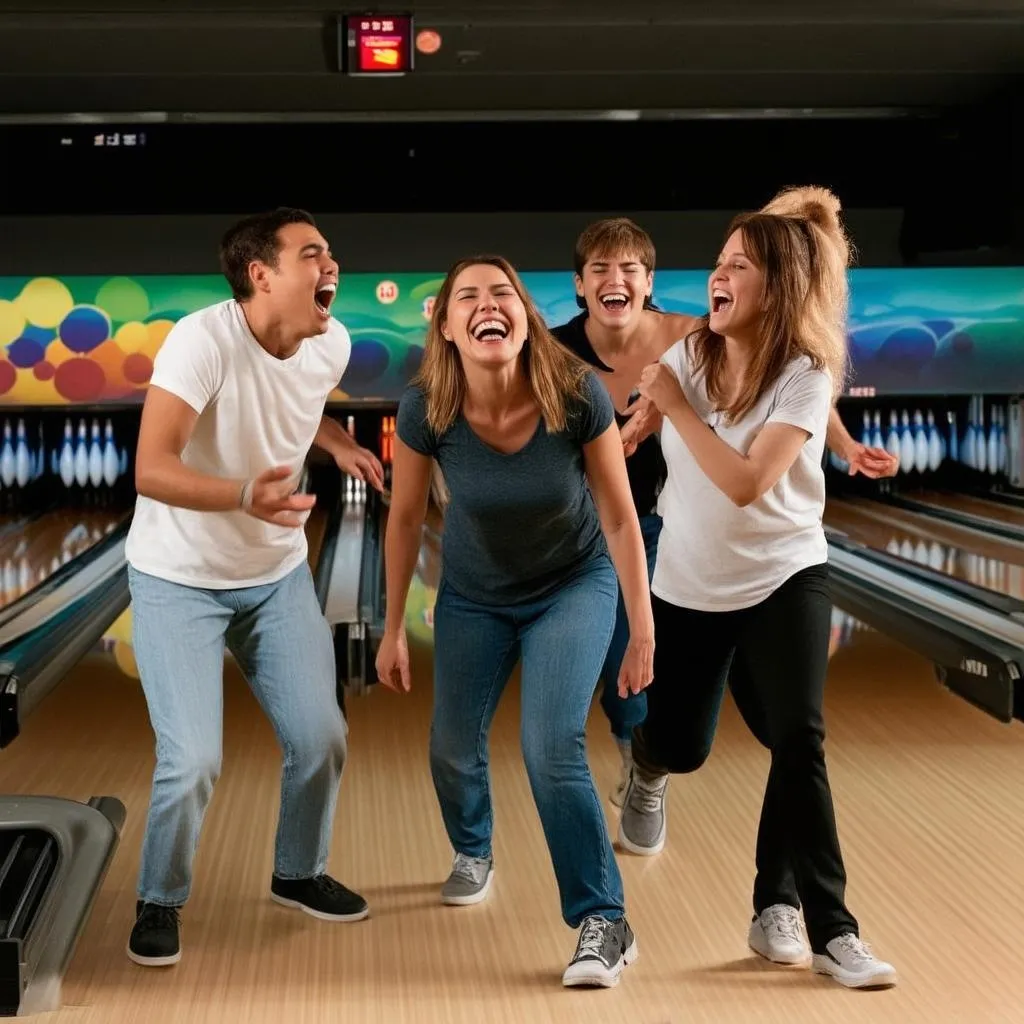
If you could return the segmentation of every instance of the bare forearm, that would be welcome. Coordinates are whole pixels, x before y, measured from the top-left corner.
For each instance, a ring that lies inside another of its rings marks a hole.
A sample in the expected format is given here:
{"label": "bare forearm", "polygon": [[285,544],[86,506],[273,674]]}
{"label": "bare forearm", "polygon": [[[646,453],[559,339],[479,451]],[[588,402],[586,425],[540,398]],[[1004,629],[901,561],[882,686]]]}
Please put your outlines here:
{"label": "bare forearm", "polygon": [[202,511],[229,511],[240,508],[242,489],[246,481],[218,477],[198,472],[184,465],[179,457],[170,454],[138,462],[136,469],[136,489],[139,494],[173,506]]}
{"label": "bare forearm", "polygon": [[386,612],[385,631],[393,633],[401,629],[404,623],[405,608],[409,589],[421,545],[423,518],[417,519],[413,516],[398,518],[393,515],[389,518],[385,541]]}
{"label": "bare forearm", "polygon": [[747,504],[756,497],[756,475],[754,467],[746,457],[720,438],[697,415],[689,403],[684,401],[665,412],[667,416],[682,438],[701,469],[717,488],[738,505]]}
{"label": "bare forearm", "polygon": [[357,447],[355,439],[333,418],[325,415],[322,418],[313,443],[333,457],[337,457],[340,452]]}
{"label": "bare forearm", "polygon": [[628,620],[631,639],[648,639],[653,637],[654,630],[645,551],[642,535],[635,518],[631,518],[604,531],[610,556],[618,577]]}
{"label": "bare forearm", "polygon": [[826,443],[829,449],[836,453],[841,458],[847,459],[848,454],[856,443],[846,429],[834,405],[830,411],[826,433]]}

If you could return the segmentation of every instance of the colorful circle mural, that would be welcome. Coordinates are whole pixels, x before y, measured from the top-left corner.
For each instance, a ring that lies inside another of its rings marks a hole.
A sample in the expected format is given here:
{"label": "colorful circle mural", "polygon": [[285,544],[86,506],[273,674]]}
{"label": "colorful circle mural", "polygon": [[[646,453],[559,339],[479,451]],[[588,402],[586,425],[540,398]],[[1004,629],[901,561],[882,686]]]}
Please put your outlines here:
{"label": "colorful circle mural", "polygon": [[[229,297],[228,285],[218,276],[153,276],[0,278],[0,405],[61,405],[141,401],[152,372],[153,360],[172,325],[185,314]],[[1024,390],[1024,268],[857,269],[851,272],[852,296],[849,329],[855,386],[877,394],[1012,392]],[[435,274],[356,274],[343,276],[333,312],[348,328],[353,341],[351,364],[334,399],[396,400],[421,362],[425,330],[442,277]],[[523,279],[543,316],[554,325],[578,313],[570,272],[523,273]],[[664,309],[699,314],[706,310],[706,272],[657,271],[654,298]]]}

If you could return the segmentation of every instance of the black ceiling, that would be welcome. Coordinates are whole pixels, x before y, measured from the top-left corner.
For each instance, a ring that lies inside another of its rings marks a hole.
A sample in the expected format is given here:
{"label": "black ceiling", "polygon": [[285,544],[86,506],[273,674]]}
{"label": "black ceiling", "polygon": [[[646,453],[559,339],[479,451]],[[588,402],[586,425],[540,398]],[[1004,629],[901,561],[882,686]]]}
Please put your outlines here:
{"label": "black ceiling", "polygon": [[144,111],[162,115],[314,114],[319,116],[476,115],[502,112],[674,116],[731,111],[871,111],[946,108],[975,103],[1021,81],[1024,67],[1024,4],[983,0],[885,0],[757,2],[656,2],[416,3],[378,10],[413,10],[418,28],[435,28],[443,37],[440,52],[418,57],[416,71],[402,78],[366,80],[338,73],[334,17],[363,8],[284,0],[221,0],[170,4],[166,0],[0,1],[0,116]]}

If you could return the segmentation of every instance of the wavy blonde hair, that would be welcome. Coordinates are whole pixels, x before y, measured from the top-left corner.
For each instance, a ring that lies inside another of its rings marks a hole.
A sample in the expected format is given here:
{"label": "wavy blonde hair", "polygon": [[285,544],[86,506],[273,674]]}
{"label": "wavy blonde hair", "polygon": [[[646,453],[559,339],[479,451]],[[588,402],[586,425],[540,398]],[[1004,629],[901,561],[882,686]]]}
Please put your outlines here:
{"label": "wavy blonde hair", "polygon": [[453,341],[448,341],[442,333],[455,281],[463,271],[473,266],[484,265],[495,267],[504,273],[524,305],[527,322],[527,338],[519,357],[533,396],[539,407],[547,430],[552,433],[562,432],[568,426],[569,401],[583,397],[587,365],[551,335],[530,296],[512,265],[501,256],[485,255],[463,259],[452,266],[436,296],[426,337],[423,361],[413,381],[426,392],[427,423],[436,436],[450,428],[461,410],[466,391],[466,379],[460,352]]}
{"label": "wavy blonde hair", "polygon": [[724,406],[725,349],[722,338],[710,329],[708,316],[702,317],[688,342],[695,372],[704,372],[707,394],[733,423],[747,413],[770,387],[793,357],[807,355],[815,367],[830,373],[834,399],[843,391],[849,370],[846,325],[849,296],[847,272],[853,249],[840,220],[840,201],[827,189],[810,186],[786,189],[759,211],[736,216],[728,227],[725,238],[740,230],[746,253],[764,274],[763,296],[765,307],[760,327],[761,340],[739,392],[729,406]]}

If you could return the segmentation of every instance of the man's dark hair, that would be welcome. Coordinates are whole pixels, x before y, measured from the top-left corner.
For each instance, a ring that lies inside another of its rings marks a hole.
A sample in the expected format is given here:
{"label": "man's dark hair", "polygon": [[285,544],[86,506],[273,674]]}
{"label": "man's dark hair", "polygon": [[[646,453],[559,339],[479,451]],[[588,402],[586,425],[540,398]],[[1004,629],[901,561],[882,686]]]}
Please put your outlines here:
{"label": "man's dark hair", "polygon": [[271,267],[276,267],[281,244],[278,235],[279,230],[288,224],[303,223],[316,227],[313,217],[305,211],[297,208],[282,207],[272,211],[249,216],[236,223],[222,237],[219,256],[221,269],[231,287],[234,298],[240,301],[250,298],[254,292],[248,273],[248,266],[254,261],[260,261]]}

